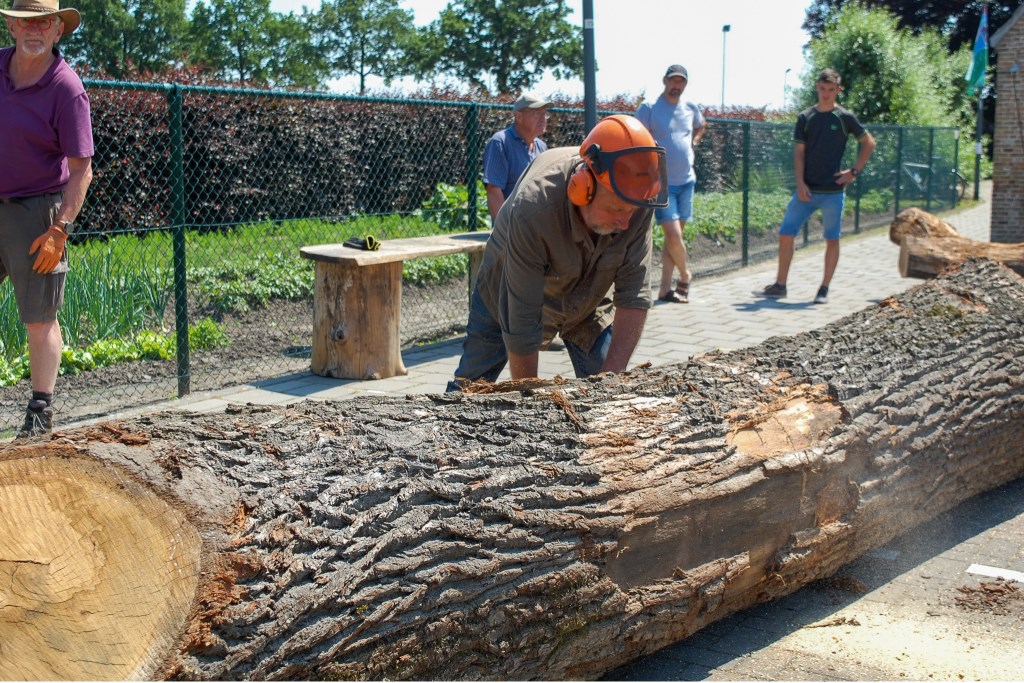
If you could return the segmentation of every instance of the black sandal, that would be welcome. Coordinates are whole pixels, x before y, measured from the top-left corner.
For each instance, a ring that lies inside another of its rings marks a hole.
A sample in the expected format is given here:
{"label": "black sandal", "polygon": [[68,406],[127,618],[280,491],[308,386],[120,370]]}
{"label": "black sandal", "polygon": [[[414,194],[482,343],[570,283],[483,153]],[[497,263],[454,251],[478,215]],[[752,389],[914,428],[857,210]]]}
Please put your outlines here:
{"label": "black sandal", "polygon": [[671,290],[665,294],[658,297],[659,301],[670,303],[688,303],[688,299],[677,291]]}

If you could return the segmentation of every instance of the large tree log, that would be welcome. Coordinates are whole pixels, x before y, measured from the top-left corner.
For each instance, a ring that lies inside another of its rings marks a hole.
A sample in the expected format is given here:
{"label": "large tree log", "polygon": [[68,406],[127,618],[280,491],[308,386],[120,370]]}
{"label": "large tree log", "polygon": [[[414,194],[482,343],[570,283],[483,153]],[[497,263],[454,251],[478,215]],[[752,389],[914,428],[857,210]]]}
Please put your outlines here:
{"label": "large tree log", "polygon": [[968,261],[961,269],[821,329],[792,337],[773,337],[753,349],[702,355],[689,362],[585,380],[539,382],[488,395],[418,395],[275,407],[237,406],[215,415],[162,414],[62,432],[51,440],[0,450],[0,678],[92,679],[133,677],[230,678],[556,679],[593,677],[680,639],[730,613],[791,592],[926,519],[1024,473],[1024,280],[991,261]]}
{"label": "large tree log", "polygon": [[1024,276],[1024,243],[1015,244],[982,242],[961,236],[952,225],[935,216],[916,207],[912,207],[900,212],[891,224],[889,235],[891,241],[900,246],[899,271],[902,277],[929,279],[970,258],[986,258],[1002,263],[1019,274]]}

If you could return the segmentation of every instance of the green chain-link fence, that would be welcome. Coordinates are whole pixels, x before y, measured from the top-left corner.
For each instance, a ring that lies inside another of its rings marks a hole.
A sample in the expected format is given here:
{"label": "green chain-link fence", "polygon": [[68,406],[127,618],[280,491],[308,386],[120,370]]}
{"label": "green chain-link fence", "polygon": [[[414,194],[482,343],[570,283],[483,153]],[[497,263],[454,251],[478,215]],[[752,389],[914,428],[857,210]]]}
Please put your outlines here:
{"label": "green chain-link fence", "polygon": [[[512,122],[509,105],[290,93],[180,85],[86,81],[92,105],[95,144],[94,179],[69,249],[70,268],[61,320],[66,349],[54,401],[61,422],[109,414],[144,403],[308,369],[312,329],[313,264],[299,257],[299,247],[372,234],[382,240],[451,231],[486,229],[489,224],[480,176],[483,147],[491,134]],[[774,231],[792,192],[792,125],[712,119],[696,158],[698,181],[694,220],[687,227],[696,273],[732,268],[775,253]],[[900,209],[913,204],[935,211],[952,206],[958,147],[956,129],[871,127],[879,148],[848,196],[847,230],[888,222]],[[467,314],[467,258],[453,256],[405,263],[401,319],[403,346],[449,337],[462,331]],[[29,393],[25,341],[9,284],[0,287],[0,411],[0,430],[16,428]],[[550,146],[578,145],[585,134],[583,109],[553,109],[545,137]],[[818,240],[821,231],[810,225],[804,241]]]}

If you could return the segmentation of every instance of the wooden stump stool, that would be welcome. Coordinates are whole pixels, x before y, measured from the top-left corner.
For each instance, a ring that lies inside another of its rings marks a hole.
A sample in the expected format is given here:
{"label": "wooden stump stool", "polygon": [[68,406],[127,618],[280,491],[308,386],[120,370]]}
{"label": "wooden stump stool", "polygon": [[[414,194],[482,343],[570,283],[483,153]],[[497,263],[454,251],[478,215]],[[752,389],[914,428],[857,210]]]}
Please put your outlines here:
{"label": "wooden stump stool", "polygon": [[474,232],[385,241],[378,251],[363,251],[335,244],[302,247],[300,255],[315,262],[314,314],[311,371],[318,375],[349,379],[378,379],[407,374],[401,355],[400,321],[402,276],[402,264],[404,260],[458,253],[469,253],[471,283],[483,254],[489,232]]}

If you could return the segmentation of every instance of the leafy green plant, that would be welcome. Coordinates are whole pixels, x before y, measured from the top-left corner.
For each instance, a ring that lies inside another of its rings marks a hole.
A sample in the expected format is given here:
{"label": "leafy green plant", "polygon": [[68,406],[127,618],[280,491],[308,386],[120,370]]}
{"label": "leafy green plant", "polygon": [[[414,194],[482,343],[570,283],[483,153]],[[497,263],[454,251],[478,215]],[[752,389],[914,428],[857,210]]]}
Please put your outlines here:
{"label": "leafy green plant", "polygon": [[[424,201],[421,208],[416,215],[432,221],[446,231],[462,231],[472,229],[467,223],[467,214],[469,202],[467,186],[439,183],[431,197]],[[490,229],[490,219],[486,199],[486,193],[482,181],[477,179],[476,229]]]}
{"label": "leafy green plant", "polygon": [[27,333],[25,327],[20,321],[20,316],[16,303],[12,286],[8,277],[0,285],[0,357],[12,363],[27,347]]}
{"label": "leafy green plant", "polygon": [[162,334],[148,330],[144,330],[136,336],[135,342],[140,351],[140,358],[150,360],[172,360],[175,356],[175,350],[174,337]]}
{"label": "leafy green plant", "polygon": [[89,350],[93,357],[98,367],[103,367],[126,361],[141,359],[141,350],[135,342],[118,339],[108,339],[96,342],[89,346]]}
{"label": "leafy green plant", "polygon": [[80,346],[96,340],[128,336],[144,327],[160,323],[172,292],[170,269],[147,261],[130,264],[118,259],[109,249],[92,259],[75,258],[69,271],[63,306],[59,315],[63,336],[70,346]]}
{"label": "leafy green plant", "polygon": [[270,254],[244,260],[231,261],[215,267],[194,269],[189,271],[189,280],[194,286],[198,297],[218,312],[246,312],[253,306],[264,305],[272,299],[298,300],[312,296],[313,288],[312,267],[301,261],[297,255]]}
{"label": "leafy green plant", "polygon": [[28,377],[30,373],[29,360],[27,353],[24,353],[10,360],[0,356],[0,386],[5,386],[17,383],[22,379]]}
{"label": "leafy green plant", "polygon": [[[66,347],[62,349],[61,374],[72,375],[121,362],[144,359],[151,360],[172,360],[176,353],[176,334],[167,335],[151,330],[143,330],[138,333],[133,340],[109,339],[96,342],[83,349]],[[203,350],[224,347],[231,343],[221,326],[208,317],[189,327],[189,342],[191,350]],[[0,386],[11,385],[30,376],[29,356],[26,352],[11,360],[0,356]]]}
{"label": "leafy green plant", "polygon": [[[894,195],[891,189],[871,190],[859,198],[861,213],[874,214],[890,212],[894,204]],[[846,208],[845,213],[852,214],[855,210],[855,198],[848,196],[846,202]]]}
{"label": "leafy green plant", "polygon": [[95,359],[91,353],[87,350],[65,347],[62,350],[61,369],[60,367],[61,374],[73,375],[83,371],[94,370],[97,366]]}
{"label": "leafy green plant", "polygon": [[231,342],[221,326],[208,317],[189,327],[189,345],[192,350],[201,350],[218,348],[229,346]]}
{"label": "leafy green plant", "polygon": [[443,256],[405,261],[403,265],[403,277],[405,281],[422,286],[433,284],[444,284],[467,276],[469,271],[469,260],[466,254],[455,254]]}

